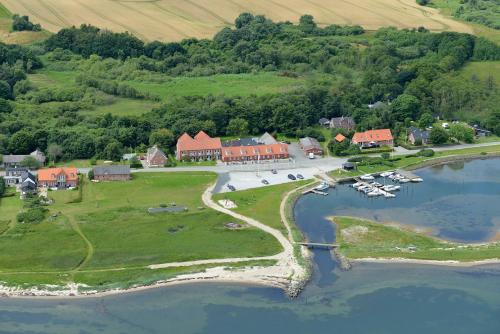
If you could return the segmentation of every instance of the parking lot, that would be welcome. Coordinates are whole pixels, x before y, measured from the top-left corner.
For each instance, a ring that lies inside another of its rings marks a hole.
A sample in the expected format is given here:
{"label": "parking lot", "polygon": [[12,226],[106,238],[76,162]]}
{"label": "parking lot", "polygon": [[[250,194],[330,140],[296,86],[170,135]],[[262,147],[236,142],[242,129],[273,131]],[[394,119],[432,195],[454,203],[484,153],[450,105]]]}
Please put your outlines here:
{"label": "parking lot", "polygon": [[273,185],[298,181],[299,179],[294,181],[288,178],[288,174],[294,175],[295,177],[300,174],[306,179],[310,179],[321,171],[317,168],[299,168],[297,169],[277,170],[277,174],[274,174],[270,171],[262,171],[257,174],[257,171],[249,172],[232,172],[220,174],[217,185],[214,190],[215,193],[222,193],[231,191],[227,185],[232,185],[237,190],[242,190],[268,186],[261,181],[265,179],[268,181],[269,185]]}

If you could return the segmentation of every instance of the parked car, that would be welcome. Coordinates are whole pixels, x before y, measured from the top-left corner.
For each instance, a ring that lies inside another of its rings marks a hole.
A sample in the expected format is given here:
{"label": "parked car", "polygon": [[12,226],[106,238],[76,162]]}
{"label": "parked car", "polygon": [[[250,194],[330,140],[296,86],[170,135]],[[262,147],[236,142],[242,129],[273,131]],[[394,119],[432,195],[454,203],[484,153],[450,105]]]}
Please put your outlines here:
{"label": "parked car", "polygon": [[304,180],[304,176],[301,174],[297,174],[296,178],[297,176],[297,178],[302,180],[303,178]]}
{"label": "parked car", "polygon": [[292,174],[288,174],[288,178],[291,180],[296,180],[296,177]]}
{"label": "parked car", "polygon": [[228,184],[227,187],[232,191],[236,191],[236,188],[232,185]]}
{"label": "parked car", "polygon": [[276,169],[272,169],[271,172],[273,174],[277,174],[277,170]]}
{"label": "parked car", "polygon": [[267,179],[262,179],[261,182],[266,185],[269,185],[269,181],[265,180]]}

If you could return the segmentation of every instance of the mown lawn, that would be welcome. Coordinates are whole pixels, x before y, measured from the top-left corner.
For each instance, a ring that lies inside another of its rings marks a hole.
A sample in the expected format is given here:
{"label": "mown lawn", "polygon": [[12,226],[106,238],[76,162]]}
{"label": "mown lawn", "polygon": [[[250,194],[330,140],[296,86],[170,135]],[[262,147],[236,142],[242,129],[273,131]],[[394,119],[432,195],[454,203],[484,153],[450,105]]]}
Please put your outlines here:
{"label": "mown lawn", "polygon": [[287,231],[285,226],[281,220],[280,213],[280,205],[282,200],[286,193],[312,181],[309,180],[303,180],[303,181],[281,184],[246,190],[217,194],[214,196],[214,200],[228,199],[234,202],[238,206],[234,211],[255,219],[263,223],[280,231],[287,236]]}
{"label": "mown lawn", "polygon": [[[403,258],[429,260],[444,260],[471,261],[498,258],[500,257],[500,243],[492,243],[488,245],[480,246],[465,245],[461,244],[442,241],[404,228],[395,227],[357,218],[347,217],[333,217],[333,221],[337,225],[336,234],[336,240],[340,247],[340,251],[349,258]],[[366,228],[365,232],[359,233],[359,228]]]}
{"label": "mown lawn", "polygon": [[[86,180],[83,184],[81,202],[69,203],[78,197],[79,191],[52,191],[47,194],[55,201],[49,208],[49,219],[39,224],[29,225],[18,224],[4,236],[0,236],[0,279],[13,278],[8,283],[23,282],[13,273],[20,272],[34,284],[64,282],[71,278],[91,282],[93,277],[100,281],[113,281],[117,278],[117,284],[126,285],[122,278],[137,275],[133,273],[116,272],[111,269],[121,268],[140,271],[141,281],[154,281],[159,272],[152,271],[149,279],[145,266],[159,263],[217,258],[263,256],[276,254],[281,251],[281,247],[274,237],[255,228],[247,227],[235,230],[229,229],[223,225],[236,221],[231,217],[206,208],[202,203],[201,194],[216,178],[215,173],[199,172],[173,173],[135,173],[132,181],[125,182],[109,182],[93,183]],[[173,204],[189,208],[186,212],[174,213],[148,214],[147,208]],[[0,212],[17,214],[17,207],[9,209],[11,205],[0,205]],[[82,232],[92,246],[91,250],[78,233]],[[109,268],[108,275],[99,275],[96,271]],[[175,272],[175,268],[167,272]]]}

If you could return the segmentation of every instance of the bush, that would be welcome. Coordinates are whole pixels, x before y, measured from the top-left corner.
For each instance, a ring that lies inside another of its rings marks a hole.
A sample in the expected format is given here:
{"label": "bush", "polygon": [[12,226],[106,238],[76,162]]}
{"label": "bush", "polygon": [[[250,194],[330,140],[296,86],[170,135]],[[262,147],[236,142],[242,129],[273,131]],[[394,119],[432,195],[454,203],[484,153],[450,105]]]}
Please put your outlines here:
{"label": "bush", "polygon": [[90,160],[90,165],[95,166],[97,163],[97,159],[94,157],[93,156]]}
{"label": "bush", "polygon": [[427,157],[431,157],[435,155],[435,154],[434,150],[430,149],[421,149],[417,154],[417,156]]}
{"label": "bush", "polygon": [[39,207],[40,208],[33,208],[29,209],[26,211],[20,212],[17,216],[17,221],[20,223],[39,223],[45,219],[46,212],[48,211],[47,209]]}
{"label": "bush", "polygon": [[390,157],[390,153],[386,152],[385,152],[381,154],[381,158],[385,160],[388,160]]}
{"label": "bush", "polygon": [[352,162],[354,163],[363,161],[364,157],[356,156],[354,157],[352,157],[347,160],[348,162]]}
{"label": "bush", "polygon": [[139,159],[135,156],[130,159],[130,167],[133,168],[141,168],[143,167]]}
{"label": "bush", "polygon": [[429,0],[416,0],[416,3],[422,6],[426,6],[429,2]]}
{"label": "bush", "polygon": [[94,172],[92,168],[88,173],[88,178],[89,180],[93,180],[94,178]]}
{"label": "bush", "polygon": [[164,165],[164,167],[173,167],[177,166],[177,162],[173,159],[168,159]]}

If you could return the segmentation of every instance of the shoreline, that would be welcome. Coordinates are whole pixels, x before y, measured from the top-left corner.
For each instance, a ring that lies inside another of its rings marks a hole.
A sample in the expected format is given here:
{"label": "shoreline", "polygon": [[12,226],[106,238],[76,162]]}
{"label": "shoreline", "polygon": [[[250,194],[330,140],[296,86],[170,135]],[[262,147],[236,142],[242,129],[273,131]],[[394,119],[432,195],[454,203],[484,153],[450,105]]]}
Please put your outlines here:
{"label": "shoreline", "polygon": [[54,290],[42,289],[36,287],[28,288],[20,288],[4,286],[0,285],[0,298],[17,299],[45,299],[49,300],[70,299],[98,298],[152,290],[152,289],[182,285],[204,283],[225,283],[278,288],[285,291],[289,288],[289,283],[287,268],[282,264],[266,267],[257,266],[249,267],[243,267],[235,269],[227,269],[227,267],[212,267],[200,272],[187,274],[182,274],[166,280],[158,281],[148,285],[133,286],[126,288],[118,288],[106,290],[91,290],[78,292],[79,284],[68,284],[66,288]]}
{"label": "shoreline", "polygon": [[470,261],[446,260],[427,260],[421,259],[401,258],[361,258],[353,259],[349,258],[349,261],[353,263],[381,263],[394,264],[398,263],[430,265],[437,266],[443,266],[456,267],[467,268],[491,264],[500,264],[500,258],[496,258],[481,260]]}

